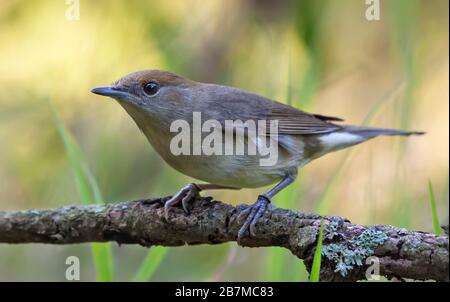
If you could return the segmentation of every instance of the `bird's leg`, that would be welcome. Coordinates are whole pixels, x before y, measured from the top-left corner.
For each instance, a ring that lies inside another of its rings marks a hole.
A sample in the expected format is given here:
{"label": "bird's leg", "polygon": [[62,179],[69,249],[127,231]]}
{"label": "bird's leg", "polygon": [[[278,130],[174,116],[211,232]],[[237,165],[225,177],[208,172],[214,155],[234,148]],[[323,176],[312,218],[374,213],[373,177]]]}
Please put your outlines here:
{"label": "bird's leg", "polygon": [[164,204],[165,217],[168,222],[169,218],[169,209],[181,202],[183,208],[186,213],[190,212],[189,211],[188,206],[189,201],[198,196],[200,191],[206,190],[223,189],[240,189],[238,188],[225,186],[213,184],[198,184],[190,183],[184,187],[177,193],[168,200]]}
{"label": "bird's leg", "polygon": [[244,222],[238,233],[238,240],[243,237],[248,229],[251,236],[255,236],[256,232],[255,226],[257,222],[267,208],[268,204],[272,201],[270,199],[283,189],[292,183],[293,183],[297,175],[297,169],[292,169],[275,187],[268,192],[262,195],[259,195],[257,201],[246,209],[241,212],[238,218],[238,221],[242,221],[243,218],[246,217]]}

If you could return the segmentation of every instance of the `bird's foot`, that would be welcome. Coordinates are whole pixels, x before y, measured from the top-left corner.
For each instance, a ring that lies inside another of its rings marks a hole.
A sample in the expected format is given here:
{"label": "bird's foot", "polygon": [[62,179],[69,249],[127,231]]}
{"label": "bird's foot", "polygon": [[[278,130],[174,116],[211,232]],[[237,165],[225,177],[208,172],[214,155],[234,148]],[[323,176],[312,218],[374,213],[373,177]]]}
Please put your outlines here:
{"label": "bird's foot", "polygon": [[240,229],[238,233],[238,239],[239,241],[246,233],[248,229],[251,237],[256,235],[256,224],[261,216],[262,216],[268,207],[270,203],[270,199],[264,195],[259,195],[257,201],[239,214],[238,221],[242,221],[245,217],[245,221]]}
{"label": "bird's foot", "polygon": [[165,218],[167,222],[169,219],[169,210],[173,207],[181,202],[181,204],[183,208],[186,213],[189,213],[188,204],[192,199],[198,196],[199,196],[200,189],[196,184],[190,183],[184,187],[177,193],[168,200],[165,202],[164,206]]}

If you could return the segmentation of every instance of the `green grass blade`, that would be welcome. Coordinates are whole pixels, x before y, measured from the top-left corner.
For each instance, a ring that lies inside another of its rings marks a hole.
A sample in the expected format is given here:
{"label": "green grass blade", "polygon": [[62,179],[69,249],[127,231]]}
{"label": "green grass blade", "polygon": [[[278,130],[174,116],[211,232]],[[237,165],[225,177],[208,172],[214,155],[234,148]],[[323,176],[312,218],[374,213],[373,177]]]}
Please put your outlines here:
{"label": "green grass blade", "polygon": [[131,281],[138,282],[145,282],[150,280],[169,250],[167,247],[156,246],[151,248],[147,255],[140,266],[136,274]]}
{"label": "green grass blade", "polygon": [[320,273],[321,261],[322,248],[323,232],[323,220],[321,220],[321,222],[318,241],[316,249],[314,255],[313,261],[310,278],[310,282],[319,282]]}
{"label": "green grass blade", "polygon": [[109,282],[114,281],[114,261],[112,251],[112,247],[110,243],[91,243],[91,248],[93,256],[95,266],[96,274],[96,281],[103,282]]}
{"label": "green grass blade", "polygon": [[312,103],[312,99],[317,88],[319,75],[318,68],[318,63],[314,61],[315,57],[313,56],[309,65],[301,86],[300,89],[300,100],[302,109],[307,110],[311,110]]}
{"label": "green grass blade", "polygon": [[441,233],[441,229],[438,216],[436,202],[434,192],[433,190],[431,181],[429,179],[428,183],[428,187],[429,199],[431,208],[432,216],[433,229],[435,234],[438,235],[442,234]]}
{"label": "green grass blade", "polygon": [[103,199],[99,189],[91,172],[82,157],[80,149],[78,145],[65,127],[52,103],[49,102],[53,119],[62,140],[70,162],[74,174],[74,178],[79,195],[83,204],[89,204],[94,203],[99,204],[103,204]]}
{"label": "green grass blade", "polygon": [[[82,156],[80,148],[74,139],[65,127],[54,106],[50,100],[48,100],[54,122],[63,142],[66,151],[71,165],[78,194],[83,204],[92,204],[90,203],[102,204],[103,200],[102,196],[94,177]],[[96,281],[113,281],[113,257],[110,243],[92,243],[91,246],[94,264],[96,269]]]}

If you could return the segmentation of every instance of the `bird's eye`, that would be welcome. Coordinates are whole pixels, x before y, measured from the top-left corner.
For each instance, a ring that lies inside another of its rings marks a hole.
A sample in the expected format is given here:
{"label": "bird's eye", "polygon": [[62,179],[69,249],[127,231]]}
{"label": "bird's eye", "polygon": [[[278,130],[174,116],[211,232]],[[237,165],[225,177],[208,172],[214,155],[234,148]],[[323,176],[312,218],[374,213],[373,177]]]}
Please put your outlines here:
{"label": "bird's eye", "polygon": [[159,88],[159,85],[157,83],[153,82],[149,82],[145,84],[143,88],[145,93],[149,95],[154,95],[158,92]]}

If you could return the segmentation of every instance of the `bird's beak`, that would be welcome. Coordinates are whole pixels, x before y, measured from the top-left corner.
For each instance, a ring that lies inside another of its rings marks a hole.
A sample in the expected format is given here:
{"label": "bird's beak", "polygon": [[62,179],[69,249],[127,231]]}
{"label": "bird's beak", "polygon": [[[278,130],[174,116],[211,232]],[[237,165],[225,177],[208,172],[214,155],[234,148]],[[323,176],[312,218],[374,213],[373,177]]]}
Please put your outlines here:
{"label": "bird's beak", "polygon": [[99,95],[106,96],[114,98],[124,98],[130,94],[126,91],[125,91],[113,86],[104,86],[106,87],[101,87],[93,88],[91,91],[91,92]]}

